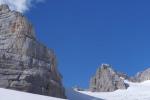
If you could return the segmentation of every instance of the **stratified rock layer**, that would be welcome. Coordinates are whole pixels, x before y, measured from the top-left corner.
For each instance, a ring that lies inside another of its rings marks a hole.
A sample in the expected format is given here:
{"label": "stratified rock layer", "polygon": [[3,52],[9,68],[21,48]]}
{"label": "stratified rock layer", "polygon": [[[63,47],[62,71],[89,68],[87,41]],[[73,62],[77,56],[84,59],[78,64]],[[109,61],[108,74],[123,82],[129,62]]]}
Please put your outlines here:
{"label": "stratified rock layer", "polygon": [[0,87],[1,87],[18,90],[28,92],[45,95],[58,97],[65,98],[65,94],[64,89],[61,82],[62,77],[61,76],[57,70],[57,66],[56,59],[54,52],[36,40],[35,33],[32,26],[26,19],[23,15],[15,11],[11,11],[7,5],[1,5],[0,8]]}
{"label": "stratified rock layer", "polygon": [[114,91],[118,89],[124,89],[128,88],[128,84],[124,83],[124,79],[128,78],[128,76],[124,74],[117,72],[112,69],[110,65],[106,64],[102,64],[100,68],[98,68],[98,69],[95,76],[92,77],[90,81],[90,90],[96,92],[110,92]]}

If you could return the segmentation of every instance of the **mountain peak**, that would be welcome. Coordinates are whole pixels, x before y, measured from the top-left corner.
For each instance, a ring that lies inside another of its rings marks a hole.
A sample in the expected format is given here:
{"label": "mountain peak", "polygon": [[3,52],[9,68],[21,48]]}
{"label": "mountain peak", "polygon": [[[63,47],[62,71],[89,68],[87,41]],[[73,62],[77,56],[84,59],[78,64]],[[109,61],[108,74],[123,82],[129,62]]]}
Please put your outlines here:
{"label": "mountain peak", "polygon": [[0,5],[0,12],[3,12],[10,11],[9,6],[5,4],[1,4],[3,5]]}
{"label": "mountain peak", "polygon": [[111,66],[112,65],[108,64],[102,63],[104,64],[101,64],[100,68],[103,69],[111,68]]}
{"label": "mountain peak", "polygon": [[127,76],[114,70],[113,69],[111,66],[112,65],[106,64],[102,64],[100,68],[98,68],[98,70],[96,72],[95,76],[92,77],[90,81],[90,90],[92,91],[105,92],[109,92],[114,91],[118,89],[124,89],[128,88],[128,86],[125,82],[124,84],[124,80],[126,77]]}
{"label": "mountain peak", "polygon": [[135,77],[136,81],[142,82],[148,80],[150,80],[150,68],[148,68],[145,70],[137,73]]}

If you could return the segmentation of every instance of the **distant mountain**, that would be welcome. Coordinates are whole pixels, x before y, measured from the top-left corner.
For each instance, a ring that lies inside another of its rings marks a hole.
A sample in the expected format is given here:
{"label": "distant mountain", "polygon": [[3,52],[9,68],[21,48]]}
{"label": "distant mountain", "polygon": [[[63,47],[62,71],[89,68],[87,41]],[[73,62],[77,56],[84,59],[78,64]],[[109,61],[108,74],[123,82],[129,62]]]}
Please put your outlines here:
{"label": "distant mountain", "polygon": [[[84,95],[85,95],[95,98],[100,98],[98,99],[90,99],[93,100],[150,100],[150,80],[145,81],[140,83],[136,83],[127,81],[125,81],[125,83],[130,85],[129,86],[127,89],[119,89],[115,91],[111,92],[98,92],[82,91],[76,91],[79,92],[81,96]],[[81,100],[85,100],[87,99],[83,99]]]}
{"label": "distant mountain", "polygon": [[128,76],[122,73],[116,72],[118,71],[113,70],[109,64],[102,64],[100,68],[98,68],[97,72],[96,70],[96,75],[91,78],[90,83],[90,90],[92,91],[105,92],[109,92],[114,91],[118,89],[126,89],[128,88],[128,84],[124,83],[124,79],[127,79],[128,77]]}
{"label": "distant mountain", "polygon": [[137,73],[135,77],[135,80],[139,82],[142,82],[146,80],[150,80],[150,68],[149,68],[145,70]]}
{"label": "distant mountain", "polygon": [[66,98],[65,93],[65,91],[61,81],[62,80],[62,76],[60,74],[57,69],[57,60],[53,50],[49,49],[44,45],[38,41],[37,41],[33,27],[21,13],[15,11],[11,11],[7,5],[1,5],[0,8],[0,87],[18,90],[21,91],[29,92],[42,95],[53,96],[62,98]]}
{"label": "distant mountain", "polygon": [[145,71],[139,72],[134,76],[133,77],[129,77],[129,76],[123,73],[113,70],[112,66],[108,64],[102,64],[97,70],[95,75],[92,77],[90,81],[89,90],[95,92],[110,92],[120,89],[127,89],[129,86],[130,85],[126,83],[123,81],[127,80],[131,82],[142,82],[148,80],[150,80],[150,68],[146,69]]}

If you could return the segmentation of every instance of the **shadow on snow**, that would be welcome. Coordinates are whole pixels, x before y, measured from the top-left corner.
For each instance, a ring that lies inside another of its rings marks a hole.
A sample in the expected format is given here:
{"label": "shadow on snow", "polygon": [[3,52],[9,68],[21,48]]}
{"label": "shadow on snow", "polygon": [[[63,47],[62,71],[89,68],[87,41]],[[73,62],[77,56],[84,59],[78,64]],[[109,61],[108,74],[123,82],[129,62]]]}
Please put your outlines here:
{"label": "shadow on snow", "polygon": [[72,89],[66,89],[66,94],[68,99],[71,100],[105,100],[103,99],[102,99],[94,97],[81,93],[78,92]]}

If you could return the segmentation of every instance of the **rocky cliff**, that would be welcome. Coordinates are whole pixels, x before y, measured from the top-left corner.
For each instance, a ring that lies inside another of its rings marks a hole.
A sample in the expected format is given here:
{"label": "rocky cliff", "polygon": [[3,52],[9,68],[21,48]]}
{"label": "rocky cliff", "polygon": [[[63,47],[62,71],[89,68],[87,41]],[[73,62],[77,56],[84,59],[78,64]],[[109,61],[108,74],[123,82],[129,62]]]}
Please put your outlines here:
{"label": "rocky cliff", "polygon": [[134,76],[130,77],[123,73],[119,72],[116,71],[112,69],[111,65],[107,64],[102,64],[97,70],[95,75],[91,78],[90,82],[90,86],[89,87],[90,91],[105,92],[109,92],[114,91],[118,89],[127,89],[129,85],[123,81],[126,80],[133,82],[142,82],[148,80],[150,80],[150,68],[147,69],[143,71],[139,72]]}
{"label": "rocky cliff", "polygon": [[150,80],[150,68],[149,68],[145,70],[137,73],[135,76],[134,78],[133,76],[134,81],[137,82],[142,82],[148,80]]}
{"label": "rocky cliff", "polygon": [[35,33],[32,26],[27,20],[21,13],[15,11],[11,11],[7,5],[1,5],[0,8],[0,87],[18,90],[28,92],[45,95],[58,97],[65,98],[65,94],[63,86],[61,82],[62,77],[58,71],[57,68],[57,62],[56,57],[53,51],[49,49],[45,46],[36,40]]}
{"label": "rocky cliff", "polygon": [[126,79],[129,77],[125,74],[121,73],[114,70],[113,70],[111,66],[107,64],[102,64],[98,69],[96,72],[96,75],[91,78],[90,83],[90,91],[105,92],[110,92],[114,91],[118,89],[124,89],[128,88],[128,83],[127,85],[124,81],[124,79]]}

